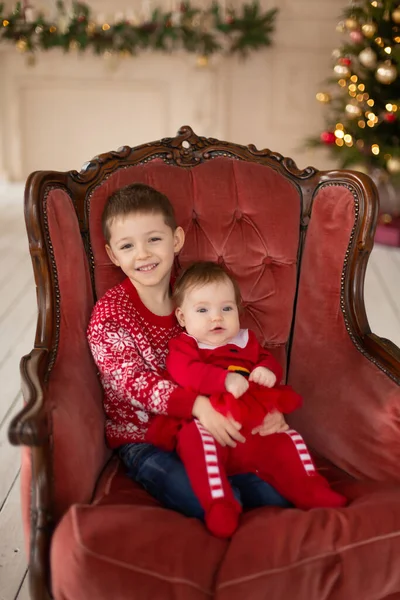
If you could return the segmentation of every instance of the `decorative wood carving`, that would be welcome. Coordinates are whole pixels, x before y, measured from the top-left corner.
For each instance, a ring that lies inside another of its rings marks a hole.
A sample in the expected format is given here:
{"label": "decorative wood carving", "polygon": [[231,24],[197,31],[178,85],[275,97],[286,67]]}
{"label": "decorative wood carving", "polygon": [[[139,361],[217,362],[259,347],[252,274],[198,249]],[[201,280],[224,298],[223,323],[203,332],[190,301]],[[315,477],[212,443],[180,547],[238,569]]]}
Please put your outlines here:
{"label": "decorative wood carving", "polygon": [[49,172],[35,172],[27,179],[25,195],[25,216],[35,277],[39,311],[34,350],[21,360],[21,374],[25,407],[11,423],[9,433],[10,443],[30,446],[32,465],[32,497],[30,575],[31,593],[34,600],[49,599],[49,553],[51,534],[54,525],[52,487],[51,446],[51,423],[46,408],[47,382],[57,353],[60,317],[60,298],[56,265],[47,223],[47,198],[51,188],[62,188],[68,193],[74,204],[93,276],[93,263],[88,224],[88,209],[92,191],[116,170],[148,162],[157,158],[184,168],[191,168],[205,161],[222,156],[269,166],[291,180],[300,192],[302,203],[301,229],[299,255],[300,264],[308,222],[311,216],[313,200],[317,191],[323,186],[337,185],[346,186],[354,196],[356,217],[342,271],[341,306],[348,333],[358,350],[391,378],[400,384],[400,350],[390,342],[371,333],[366,316],[363,294],[363,286],[368,257],[371,251],[378,212],[377,190],[366,175],[345,171],[318,172],[314,167],[299,170],[293,160],[268,150],[258,150],[254,145],[244,146],[197,136],[189,126],[183,126],[175,138],[167,138],[133,148],[125,146],[117,151],[99,155],[83,166],[82,170],[63,173]]}

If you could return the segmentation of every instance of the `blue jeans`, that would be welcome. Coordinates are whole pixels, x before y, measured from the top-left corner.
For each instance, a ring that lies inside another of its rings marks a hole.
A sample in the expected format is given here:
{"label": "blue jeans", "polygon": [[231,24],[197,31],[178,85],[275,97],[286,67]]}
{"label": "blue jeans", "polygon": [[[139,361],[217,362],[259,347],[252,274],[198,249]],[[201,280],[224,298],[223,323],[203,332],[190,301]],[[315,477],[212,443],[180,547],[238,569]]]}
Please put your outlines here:
{"label": "blue jeans", "polygon": [[[185,469],[178,455],[174,452],[166,452],[148,443],[137,443],[133,444],[127,444],[119,448],[119,455],[127,470],[129,477],[139,483],[155,498],[164,506],[188,516],[203,519],[204,511],[193,491]],[[229,477],[233,492],[239,503],[245,508],[254,508],[269,505],[283,507],[293,506],[285,499],[270,485],[262,480],[254,474],[248,473]]]}

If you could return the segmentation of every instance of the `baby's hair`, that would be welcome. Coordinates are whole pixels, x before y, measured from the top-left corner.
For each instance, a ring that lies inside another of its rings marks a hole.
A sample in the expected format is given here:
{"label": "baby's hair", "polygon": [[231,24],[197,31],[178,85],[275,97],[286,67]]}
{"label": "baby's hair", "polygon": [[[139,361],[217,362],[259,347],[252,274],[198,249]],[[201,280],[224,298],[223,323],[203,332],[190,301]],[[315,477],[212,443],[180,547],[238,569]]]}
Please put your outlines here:
{"label": "baby's hair", "polygon": [[236,304],[241,308],[241,295],[239,287],[235,279],[218,264],[210,261],[198,261],[187,268],[181,273],[177,279],[174,288],[173,295],[174,305],[179,308],[182,304],[186,293],[191,289],[195,287],[200,287],[212,283],[231,281],[234,291]]}
{"label": "baby's hair", "polygon": [[102,228],[105,241],[109,244],[111,235],[110,232],[110,226],[115,218],[137,213],[148,214],[161,214],[166,224],[174,231],[177,227],[174,210],[171,203],[167,197],[157,190],[147,185],[140,183],[134,183],[119,189],[109,196],[102,214]]}

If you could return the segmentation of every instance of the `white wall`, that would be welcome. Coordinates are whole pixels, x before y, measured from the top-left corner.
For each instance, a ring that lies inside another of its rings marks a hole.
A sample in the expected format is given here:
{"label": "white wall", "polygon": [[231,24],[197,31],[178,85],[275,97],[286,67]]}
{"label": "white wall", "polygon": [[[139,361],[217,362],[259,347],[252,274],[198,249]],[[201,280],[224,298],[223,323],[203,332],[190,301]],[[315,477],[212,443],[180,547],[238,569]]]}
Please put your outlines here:
{"label": "white wall", "polygon": [[[199,134],[270,148],[295,159],[302,168],[311,162],[321,169],[329,165],[329,160],[321,151],[305,152],[301,148],[304,137],[319,130],[323,122],[323,111],[315,100],[315,94],[331,72],[331,51],[340,42],[335,27],[346,0],[279,0],[280,7],[273,47],[253,54],[244,62],[239,59],[217,57],[208,69],[197,69],[194,56],[183,53],[171,56],[150,54],[120,61],[117,68],[103,59],[86,55],[66,55],[58,51],[38,54],[36,67],[27,66],[25,56],[3,44],[0,49],[0,179],[22,180],[34,169],[77,169],[93,156],[126,144],[132,146],[166,136],[174,136],[180,125],[189,124]],[[91,3],[98,13],[109,15],[135,4],[130,0],[97,0]],[[277,5],[273,0],[263,0],[262,7],[267,8]],[[50,10],[56,1],[48,0],[41,4]],[[141,2],[136,0],[136,9],[140,8]],[[166,8],[171,0],[164,0]]]}

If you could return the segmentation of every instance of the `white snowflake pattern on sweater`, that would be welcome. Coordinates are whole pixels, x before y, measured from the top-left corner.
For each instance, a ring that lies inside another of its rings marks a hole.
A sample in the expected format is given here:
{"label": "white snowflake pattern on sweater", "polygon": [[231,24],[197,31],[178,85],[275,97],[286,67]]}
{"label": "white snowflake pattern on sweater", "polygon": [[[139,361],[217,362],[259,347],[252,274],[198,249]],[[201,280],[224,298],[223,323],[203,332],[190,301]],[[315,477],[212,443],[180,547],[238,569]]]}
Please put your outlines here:
{"label": "white snowflake pattern on sweater", "polygon": [[154,323],[148,319],[148,312],[141,310],[141,300],[135,301],[135,292],[128,287],[130,283],[124,282],[108,291],[96,304],[93,310],[87,333],[92,354],[98,368],[104,391],[104,407],[107,415],[106,434],[110,447],[117,447],[123,443],[143,441],[153,414],[170,414],[171,406],[171,396],[177,388],[176,384],[166,379],[165,362],[169,340],[179,334],[181,330],[173,317],[154,317]]}

